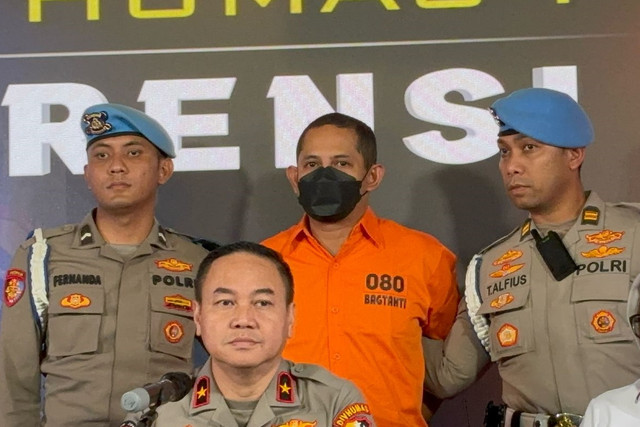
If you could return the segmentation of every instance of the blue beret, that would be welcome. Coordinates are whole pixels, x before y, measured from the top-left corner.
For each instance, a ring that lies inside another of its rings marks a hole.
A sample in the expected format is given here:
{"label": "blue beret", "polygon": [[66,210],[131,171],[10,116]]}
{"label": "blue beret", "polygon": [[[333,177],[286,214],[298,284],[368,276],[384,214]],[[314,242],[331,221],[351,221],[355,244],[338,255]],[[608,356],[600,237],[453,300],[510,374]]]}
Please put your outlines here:
{"label": "blue beret", "polygon": [[120,135],[139,135],[147,139],[168,157],[175,158],[176,156],[171,138],[159,122],[139,110],[120,104],[107,103],[95,105],[86,109],[82,117],[81,126],[87,138],[87,148],[94,142],[100,139]]}
{"label": "blue beret", "polygon": [[507,96],[497,100],[491,107],[491,111],[500,127],[500,132],[513,130],[549,145],[566,148],[586,147],[594,140],[594,132],[590,119],[580,105],[568,95],[562,92],[543,88],[529,88],[516,91]]}

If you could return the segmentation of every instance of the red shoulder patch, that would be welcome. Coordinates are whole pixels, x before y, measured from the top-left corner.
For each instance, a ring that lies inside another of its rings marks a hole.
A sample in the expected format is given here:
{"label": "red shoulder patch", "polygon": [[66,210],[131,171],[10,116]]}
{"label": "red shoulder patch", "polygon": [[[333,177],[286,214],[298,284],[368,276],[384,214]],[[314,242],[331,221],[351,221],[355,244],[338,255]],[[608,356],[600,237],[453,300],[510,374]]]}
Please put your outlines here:
{"label": "red shoulder patch", "polygon": [[4,302],[7,307],[11,307],[19,301],[24,293],[26,274],[24,271],[17,269],[11,269],[6,272],[4,291]]}

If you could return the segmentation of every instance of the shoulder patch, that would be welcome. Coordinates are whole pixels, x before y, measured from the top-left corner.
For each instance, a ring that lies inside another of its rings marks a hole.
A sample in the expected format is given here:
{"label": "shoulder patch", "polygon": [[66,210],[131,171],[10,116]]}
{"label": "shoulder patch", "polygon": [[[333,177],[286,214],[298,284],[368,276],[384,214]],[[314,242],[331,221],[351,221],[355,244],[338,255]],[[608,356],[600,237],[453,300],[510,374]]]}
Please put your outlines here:
{"label": "shoulder patch", "polygon": [[12,268],[7,271],[5,279],[4,290],[4,302],[7,307],[12,307],[20,300],[25,290],[25,285],[26,273],[22,270]]}

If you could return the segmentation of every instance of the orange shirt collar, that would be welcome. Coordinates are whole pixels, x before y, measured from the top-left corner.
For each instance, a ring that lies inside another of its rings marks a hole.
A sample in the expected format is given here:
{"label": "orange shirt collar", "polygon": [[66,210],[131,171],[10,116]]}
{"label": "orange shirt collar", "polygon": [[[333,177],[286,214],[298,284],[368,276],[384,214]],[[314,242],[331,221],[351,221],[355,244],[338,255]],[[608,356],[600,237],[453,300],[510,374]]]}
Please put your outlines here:
{"label": "orange shirt collar", "polygon": [[[351,240],[356,235],[360,234],[365,238],[371,241],[376,247],[380,247],[384,245],[384,239],[379,224],[379,219],[373,211],[371,207],[368,207],[361,219],[354,227],[351,232],[348,240]],[[286,252],[290,253],[296,248],[298,244],[306,239],[315,239],[312,234],[308,226],[308,215],[304,214],[300,221],[292,228],[290,239],[286,246]]]}

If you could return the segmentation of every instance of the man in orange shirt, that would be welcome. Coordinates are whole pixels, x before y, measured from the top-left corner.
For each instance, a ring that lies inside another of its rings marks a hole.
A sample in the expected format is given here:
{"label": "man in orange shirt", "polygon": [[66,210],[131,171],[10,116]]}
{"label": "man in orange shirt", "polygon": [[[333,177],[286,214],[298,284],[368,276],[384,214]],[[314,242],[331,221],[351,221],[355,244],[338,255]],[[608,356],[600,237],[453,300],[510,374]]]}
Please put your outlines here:
{"label": "man in orange shirt", "polygon": [[375,135],[365,123],[343,114],[331,113],[316,119],[303,132],[297,145],[297,165],[287,168],[287,176],[306,213],[298,224],[266,240],[264,244],[280,252],[291,268],[296,282],[296,328],[285,349],[284,356],[295,361],[321,364],[338,375],[351,380],[363,391],[379,426],[427,426],[421,412],[424,372],[421,337],[445,337],[454,321],[459,297],[455,277],[455,256],[432,236],[377,217],[369,206],[369,193],[379,186],[384,175],[384,167],[376,162],[377,152]]}

